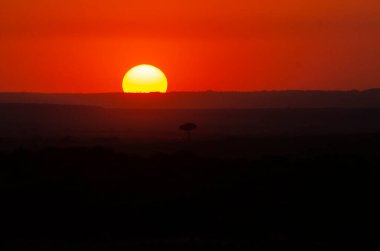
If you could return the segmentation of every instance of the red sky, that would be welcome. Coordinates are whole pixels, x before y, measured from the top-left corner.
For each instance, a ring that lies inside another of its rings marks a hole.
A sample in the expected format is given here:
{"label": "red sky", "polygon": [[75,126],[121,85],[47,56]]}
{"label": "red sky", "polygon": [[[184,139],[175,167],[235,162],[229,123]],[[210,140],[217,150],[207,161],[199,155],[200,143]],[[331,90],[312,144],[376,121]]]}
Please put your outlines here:
{"label": "red sky", "polygon": [[164,1],[150,0],[0,0],[0,91],[65,92],[120,92],[123,75],[128,69],[136,65],[145,63],[154,65],[164,70],[169,82],[169,91],[202,91],[206,90],[229,91],[233,90],[244,91],[282,89],[362,89],[380,87],[380,0],[268,0],[264,1],[244,0],[225,1],[221,0],[168,0]]}

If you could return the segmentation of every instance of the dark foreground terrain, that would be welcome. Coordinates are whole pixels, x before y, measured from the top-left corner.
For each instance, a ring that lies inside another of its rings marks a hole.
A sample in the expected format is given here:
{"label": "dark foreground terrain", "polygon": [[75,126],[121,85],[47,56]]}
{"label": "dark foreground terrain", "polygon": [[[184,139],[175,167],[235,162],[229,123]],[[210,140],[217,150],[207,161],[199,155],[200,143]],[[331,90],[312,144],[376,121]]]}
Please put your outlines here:
{"label": "dark foreground terrain", "polygon": [[[8,250],[126,250],[142,248],[149,250],[193,250],[217,248],[237,249],[279,247],[302,247],[308,250],[329,247],[347,247],[356,242],[363,246],[373,242],[378,238],[376,217],[378,213],[378,171],[380,160],[380,131],[378,110],[340,110],[244,111],[178,111],[173,115],[168,111],[154,112],[118,111],[56,106],[51,107],[8,105],[0,108],[2,117],[0,150],[1,245]],[[175,127],[189,116],[199,125],[199,131],[194,131],[191,142]],[[158,122],[165,118],[158,129],[150,131],[140,126],[143,120]],[[131,125],[128,130],[115,130],[116,117],[125,125]],[[228,115],[218,131],[216,118],[223,118],[219,113]],[[257,123],[274,129],[259,134]],[[140,134],[133,133],[138,126]],[[108,116],[108,123],[103,121]]]}

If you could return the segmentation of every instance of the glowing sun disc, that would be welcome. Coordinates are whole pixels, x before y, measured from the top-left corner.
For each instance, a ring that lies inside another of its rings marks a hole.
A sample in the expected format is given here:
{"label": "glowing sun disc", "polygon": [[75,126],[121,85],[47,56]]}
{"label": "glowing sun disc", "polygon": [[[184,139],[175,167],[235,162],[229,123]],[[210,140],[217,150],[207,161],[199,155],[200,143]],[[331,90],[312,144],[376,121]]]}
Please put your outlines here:
{"label": "glowing sun disc", "polygon": [[126,73],[123,79],[122,88],[125,93],[143,93],[158,92],[165,93],[167,90],[167,79],[164,73],[158,68],[151,65],[143,64],[144,65],[139,65],[132,68]]}

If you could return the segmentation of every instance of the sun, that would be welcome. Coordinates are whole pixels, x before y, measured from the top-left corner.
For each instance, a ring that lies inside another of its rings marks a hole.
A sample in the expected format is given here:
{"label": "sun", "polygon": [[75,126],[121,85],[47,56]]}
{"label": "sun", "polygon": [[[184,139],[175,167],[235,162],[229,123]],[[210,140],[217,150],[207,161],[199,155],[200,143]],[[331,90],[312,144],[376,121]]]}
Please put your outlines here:
{"label": "sun", "polygon": [[145,93],[156,92],[165,93],[167,90],[167,79],[165,75],[161,70],[151,65],[143,64],[134,67],[129,70],[125,75],[123,79],[122,88],[125,93]]}

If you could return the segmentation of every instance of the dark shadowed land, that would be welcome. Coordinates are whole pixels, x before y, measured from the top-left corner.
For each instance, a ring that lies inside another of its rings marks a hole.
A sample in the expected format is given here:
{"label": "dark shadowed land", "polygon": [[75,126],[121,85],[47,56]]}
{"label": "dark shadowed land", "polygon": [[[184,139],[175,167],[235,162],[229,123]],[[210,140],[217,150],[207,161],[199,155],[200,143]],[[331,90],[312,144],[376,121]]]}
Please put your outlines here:
{"label": "dark shadowed land", "polygon": [[158,93],[142,94],[102,93],[96,94],[49,94],[27,93],[0,93],[0,103],[30,103],[83,105],[98,106],[112,108],[145,109],[244,109],[267,108],[371,108],[375,107],[380,108],[380,88],[360,91],[272,91],[250,92],[183,92],[160,94]]}
{"label": "dark shadowed land", "polygon": [[[310,249],[333,247],[338,248],[351,246],[354,241],[364,246],[377,238],[376,226],[380,149],[380,109],[375,100],[367,101],[366,105],[344,105],[328,105],[309,107],[287,107],[262,109],[194,109],[150,109],[128,109],[112,108],[83,99],[81,105],[33,104],[0,103],[0,157],[1,161],[0,178],[3,218],[0,228],[3,245],[12,250],[126,250],[142,248],[152,250],[171,249],[176,250],[269,248],[300,247]],[[190,142],[179,126],[187,122],[193,122],[199,127],[192,132]],[[347,92],[356,97],[367,92]],[[147,103],[147,99],[135,96]]]}

